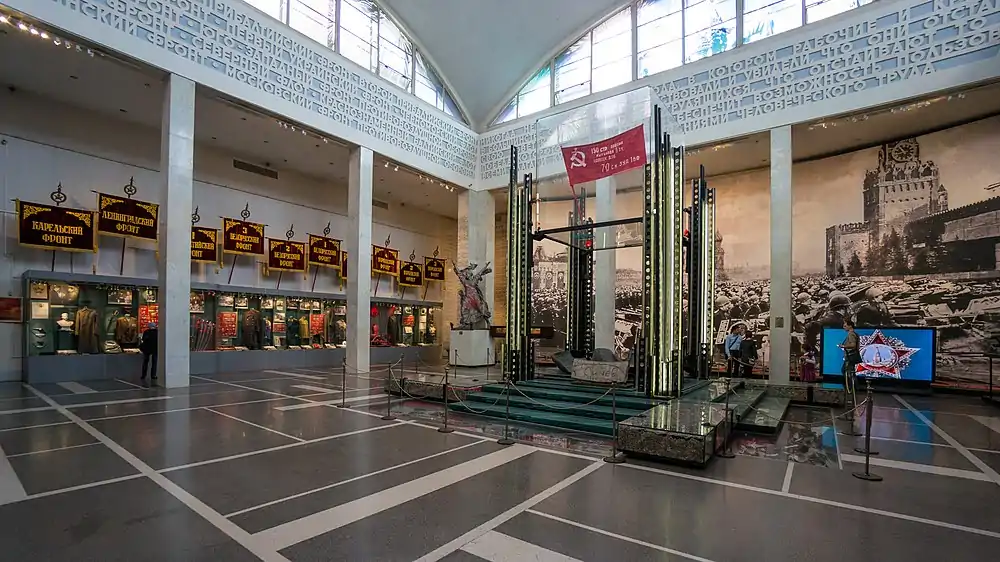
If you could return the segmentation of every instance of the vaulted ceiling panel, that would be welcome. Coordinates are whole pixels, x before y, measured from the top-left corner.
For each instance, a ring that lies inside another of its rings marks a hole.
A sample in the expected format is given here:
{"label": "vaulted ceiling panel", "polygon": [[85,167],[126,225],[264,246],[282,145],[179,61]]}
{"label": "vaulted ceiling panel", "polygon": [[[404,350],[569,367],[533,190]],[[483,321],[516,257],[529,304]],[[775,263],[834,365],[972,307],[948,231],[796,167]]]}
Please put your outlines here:
{"label": "vaulted ceiling panel", "polygon": [[617,7],[628,3],[622,0],[380,0],[381,4],[401,21],[425,50],[463,104],[473,125],[479,129],[491,118],[491,114],[530,73],[559,47],[602,17],[611,13]]}

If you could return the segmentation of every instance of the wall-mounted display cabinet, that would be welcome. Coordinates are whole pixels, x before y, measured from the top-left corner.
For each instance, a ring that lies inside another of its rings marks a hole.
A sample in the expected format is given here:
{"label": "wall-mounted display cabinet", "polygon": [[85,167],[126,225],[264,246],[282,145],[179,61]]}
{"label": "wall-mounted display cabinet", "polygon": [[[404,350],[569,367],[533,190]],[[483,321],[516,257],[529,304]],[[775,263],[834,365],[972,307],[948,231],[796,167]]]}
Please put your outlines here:
{"label": "wall-mounted display cabinet", "polygon": [[[25,323],[24,377],[27,382],[50,382],[125,377],[140,373],[141,357],[138,346],[142,333],[149,325],[158,323],[160,307],[156,287],[150,286],[149,280],[54,272],[29,271],[24,274],[24,293],[28,302]],[[345,355],[347,335],[347,302],[343,295],[250,289],[193,283],[189,301],[190,325],[191,375],[302,367],[333,367],[340,365]],[[441,356],[438,333],[441,311],[440,303],[373,298],[370,317],[371,364],[390,363],[402,358],[438,362]]]}

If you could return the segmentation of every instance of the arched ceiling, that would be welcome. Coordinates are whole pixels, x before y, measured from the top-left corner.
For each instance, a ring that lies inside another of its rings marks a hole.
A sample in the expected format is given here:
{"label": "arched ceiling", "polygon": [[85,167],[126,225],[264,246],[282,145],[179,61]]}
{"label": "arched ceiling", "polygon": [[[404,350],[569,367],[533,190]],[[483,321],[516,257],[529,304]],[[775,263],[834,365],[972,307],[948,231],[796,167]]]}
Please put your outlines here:
{"label": "arched ceiling", "polygon": [[508,100],[512,90],[560,46],[619,6],[626,4],[626,0],[380,0],[379,4],[396,17],[429,56],[465,109],[473,127],[481,131],[499,105]]}

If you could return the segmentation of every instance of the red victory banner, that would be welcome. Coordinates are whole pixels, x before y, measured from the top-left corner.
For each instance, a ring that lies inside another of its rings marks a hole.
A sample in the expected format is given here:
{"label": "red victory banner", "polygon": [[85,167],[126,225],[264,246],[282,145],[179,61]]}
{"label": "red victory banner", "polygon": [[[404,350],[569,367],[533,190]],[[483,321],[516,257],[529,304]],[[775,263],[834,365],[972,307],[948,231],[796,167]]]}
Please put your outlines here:
{"label": "red victory banner", "polygon": [[608,139],[584,145],[561,147],[569,181],[571,186],[604,178],[632,169],[644,166],[648,162],[643,124]]}

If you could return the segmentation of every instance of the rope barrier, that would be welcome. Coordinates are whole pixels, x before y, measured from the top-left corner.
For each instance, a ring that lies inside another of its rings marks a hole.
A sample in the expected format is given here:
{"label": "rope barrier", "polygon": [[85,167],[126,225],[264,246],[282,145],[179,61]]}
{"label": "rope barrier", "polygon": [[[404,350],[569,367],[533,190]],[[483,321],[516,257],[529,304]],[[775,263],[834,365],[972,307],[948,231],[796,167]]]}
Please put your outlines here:
{"label": "rope barrier", "polygon": [[401,355],[400,359],[390,365],[384,369],[363,371],[360,370],[356,367],[349,365],[345,362],[342,364],[345,370],[350,370],[354,372],[348,372],[348,374],[359,375],[379,374],[380,373],[391,372],[392,368],[398,365],[403,361],[403,357]]}
{"label": "rope barrier", "polygon": [[531,397],[524,394],[521,390],[517,388],[517,385],[513,385],[516,391],[530,401],[548,408],[559,410],[572,410],[577,409],[594,404],[611,393],[615,386],[610,387],[604,394],[589,402],[569,407],[564,407],[556,406],[552,404],[539,401]]}

